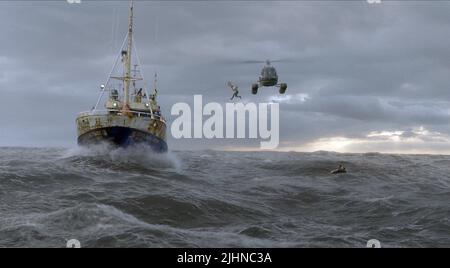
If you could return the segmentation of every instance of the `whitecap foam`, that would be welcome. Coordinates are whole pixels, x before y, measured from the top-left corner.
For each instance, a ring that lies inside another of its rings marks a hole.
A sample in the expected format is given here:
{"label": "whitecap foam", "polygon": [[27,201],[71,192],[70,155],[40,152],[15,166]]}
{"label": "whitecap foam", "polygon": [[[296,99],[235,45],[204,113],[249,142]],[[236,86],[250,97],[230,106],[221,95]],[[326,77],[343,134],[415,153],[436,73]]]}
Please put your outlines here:
{"label": "whitecap foam", "polygon": [[93,157],[121,164],[136,164],[145,168],[170,168],[179,173],[181,168],[181,162],[175,153],[171,152],[163,153],[157,153],[152,150],[151,147],[144,145],[138,145],[130,146],[125,148],[112,146],[106,143],[101,143],[87,147],[80,147],[70,148],[63,152],[61,159],[67,159],[75,157]]}

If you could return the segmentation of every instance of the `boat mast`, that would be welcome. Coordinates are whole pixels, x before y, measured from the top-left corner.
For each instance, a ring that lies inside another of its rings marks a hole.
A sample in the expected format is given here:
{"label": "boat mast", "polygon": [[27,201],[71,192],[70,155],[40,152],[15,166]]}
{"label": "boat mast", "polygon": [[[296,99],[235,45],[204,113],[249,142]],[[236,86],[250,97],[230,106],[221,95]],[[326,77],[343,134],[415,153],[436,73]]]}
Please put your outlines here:
{"label": "boat mast", "polygon": [[130,7],[129,23],[128,38],[128,45],[125,64],[125,71],[126,73],[124,79],[125,84],[124,87],[124,96],[125,94],[124,103],[124,108],[127,109],[129,108],[129,97],[130,83],[132,79],[131,74],[131,63],[133,43],[133,9],[134,7],[133,0],[131,0]]}

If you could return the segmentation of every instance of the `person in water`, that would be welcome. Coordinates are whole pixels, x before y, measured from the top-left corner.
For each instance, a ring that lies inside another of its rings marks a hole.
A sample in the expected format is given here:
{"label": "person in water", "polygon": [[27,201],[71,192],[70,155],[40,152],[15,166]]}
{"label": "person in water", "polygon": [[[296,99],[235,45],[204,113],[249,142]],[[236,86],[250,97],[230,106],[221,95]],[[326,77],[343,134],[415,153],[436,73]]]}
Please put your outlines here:
{"label": "person in water", "polygon": [[243,98],[240,96],[239,95],[238,86],[232,84],[231,82],[232,81],[228,82],[228,86],[232,89],[233,93],[234,91],[233,95],[230,100],[233,100],[235,97],[241,99]]}
{"label": "person in water", "polygon": [[331,174],[345,173],[347,172],[345,167],[341,164],[340,164],[338,168],[332,171],[331,170]]}

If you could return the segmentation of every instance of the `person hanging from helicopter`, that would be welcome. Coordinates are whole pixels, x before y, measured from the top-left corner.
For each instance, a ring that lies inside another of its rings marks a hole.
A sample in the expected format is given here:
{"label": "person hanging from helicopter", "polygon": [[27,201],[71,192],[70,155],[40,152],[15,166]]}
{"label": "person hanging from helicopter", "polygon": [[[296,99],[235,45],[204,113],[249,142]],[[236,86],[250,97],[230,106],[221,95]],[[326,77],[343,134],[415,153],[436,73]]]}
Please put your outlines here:
{"label": "person hanging from helicopter", "polygon": [[234,85],[230,80],[228,83],[228,85],[232,90],[234,92],[230,100],[233,100],[235,98],[243,99],[241,98],[243,97],[239,96],[239,93],[238,86]]}

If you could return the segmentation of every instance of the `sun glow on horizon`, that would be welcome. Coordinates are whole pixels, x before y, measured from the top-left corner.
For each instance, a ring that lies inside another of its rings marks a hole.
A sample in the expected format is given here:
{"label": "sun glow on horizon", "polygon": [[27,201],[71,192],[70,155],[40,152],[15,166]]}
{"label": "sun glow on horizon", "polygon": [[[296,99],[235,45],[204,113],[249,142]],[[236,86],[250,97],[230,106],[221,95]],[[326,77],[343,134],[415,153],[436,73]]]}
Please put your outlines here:
{"label": "sun glow on horizon", "polygon": [[370,132],[365,136],[356,138],[342,137],[341,136],[335,137],[320,138],[313,141],[287,150],[304,151],[312,152],[315,151],[331,151],[345,153],[364,153],[371,152],[390,153],[413,154],[450,154],[450,137],[441,133],[429,131],[425,127],[421,126],[416,128],[408,130],[404,130],[374,131]]}
{"label": "sun glow on horizon", "polygon": [[[364,153],[373,152],[399,154],[450,154],[450,137],[441,133],[429,131],[425,127],[421,126],[416,128],[407,130],[394,130],[372,131],[364,136],[356,138],[340,136],[319,138],[310,142],[302,144],[297,144],[294,142],[281,142],[280,147],[274,151],[287,152],[291,151],[298,152],[307,152],[326,151],[342,153]],[[228,146],[224,147],[216,148],[217,150],[230,151],[262,151],[255,147],[250,147]]]}

